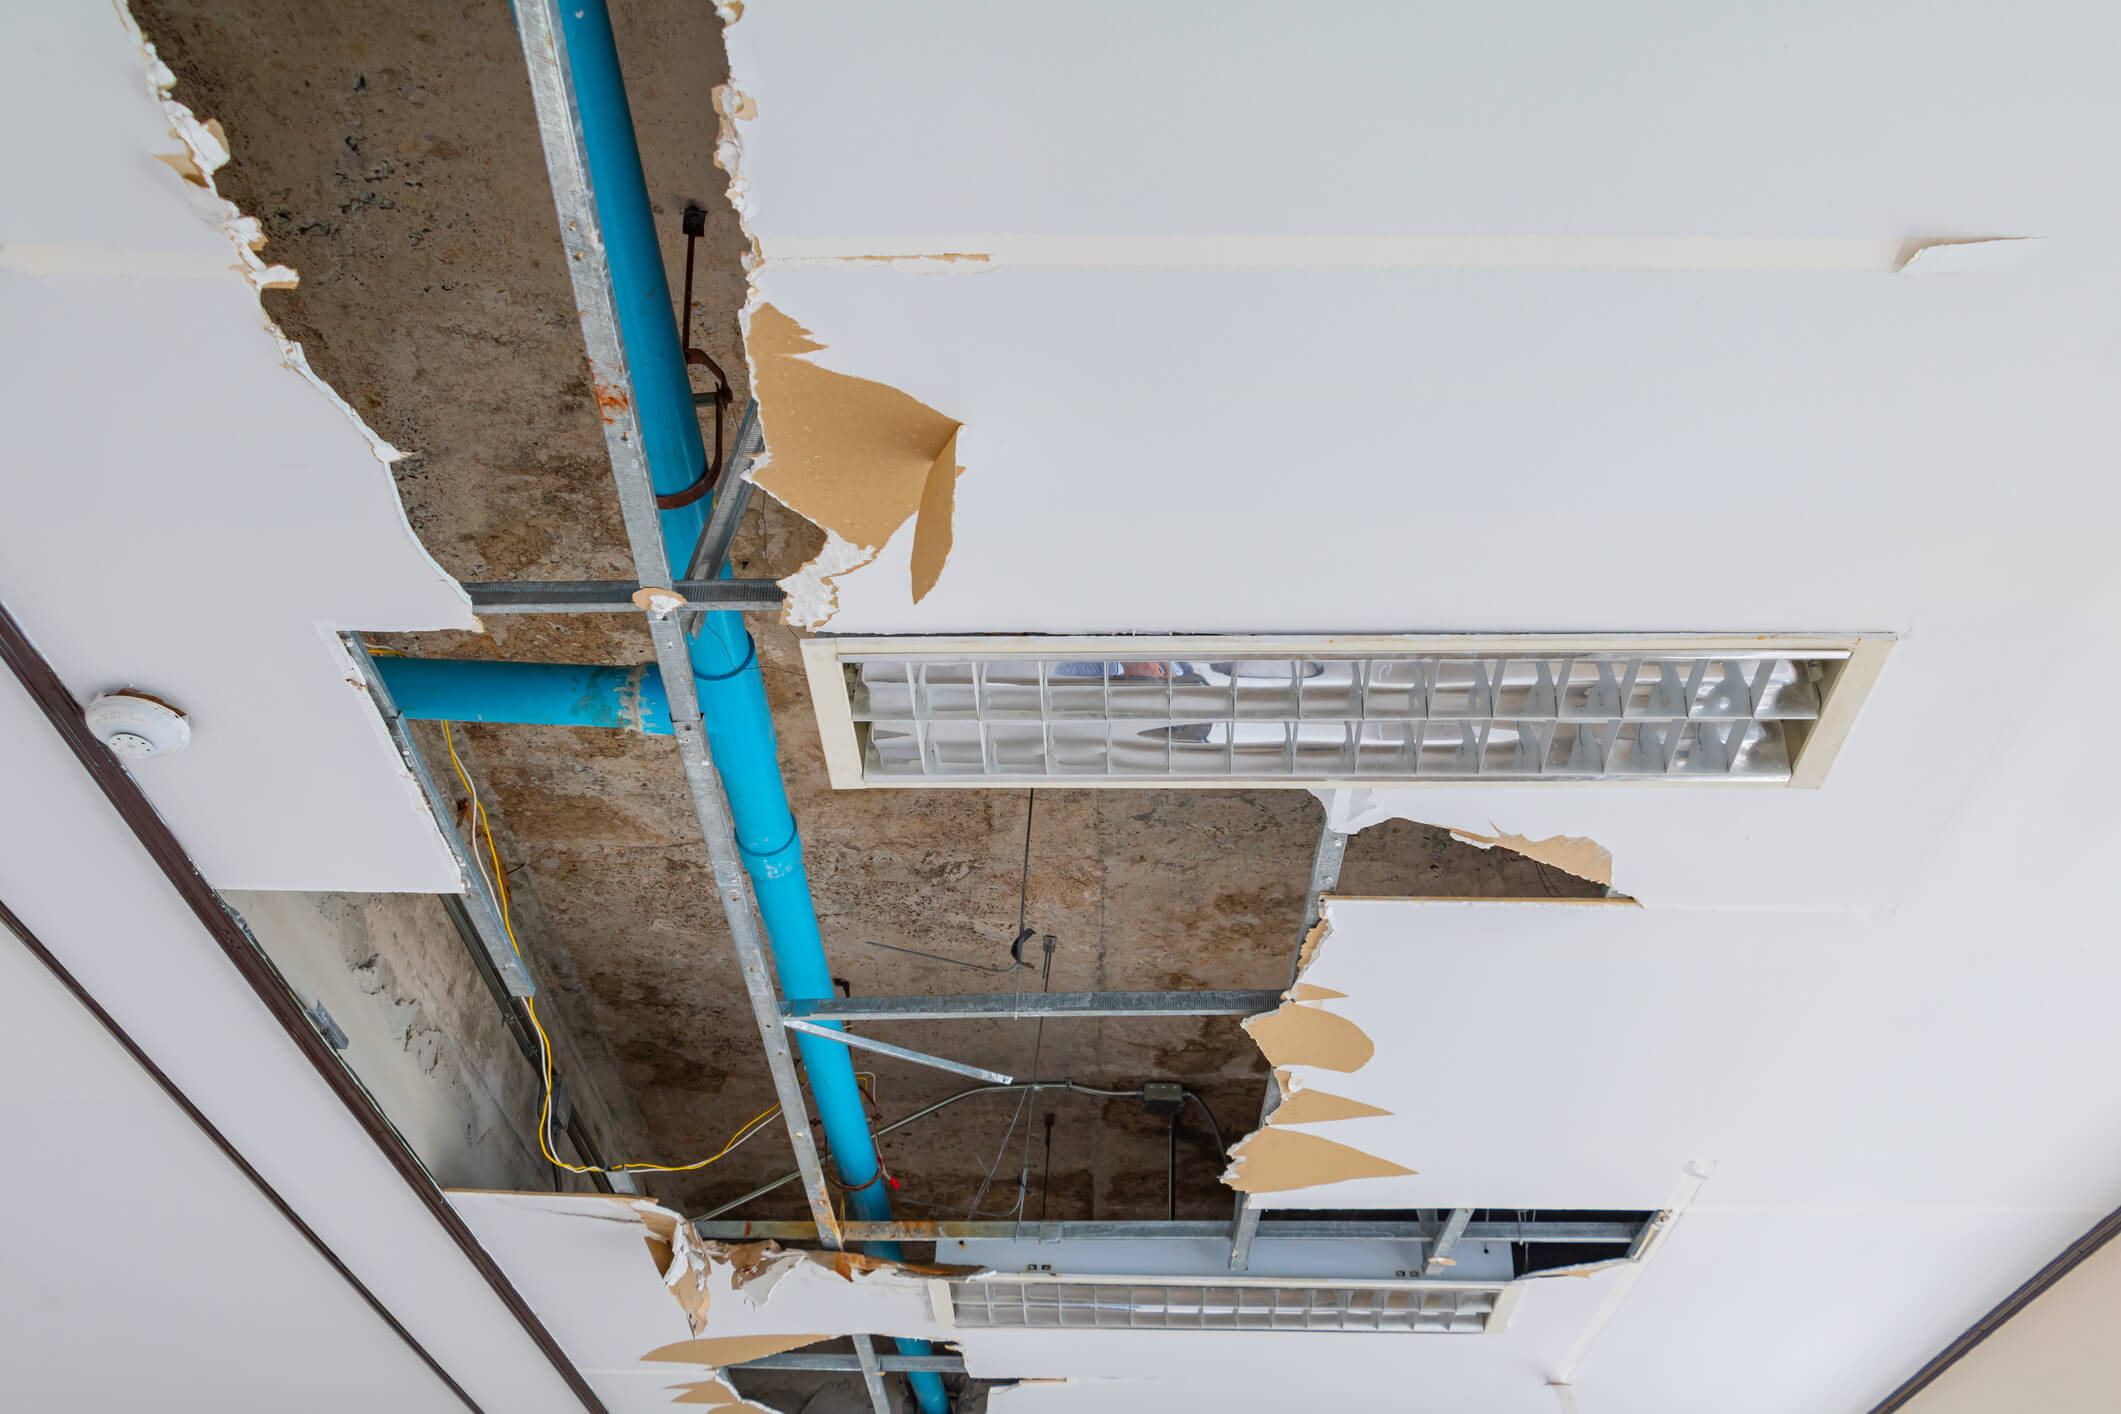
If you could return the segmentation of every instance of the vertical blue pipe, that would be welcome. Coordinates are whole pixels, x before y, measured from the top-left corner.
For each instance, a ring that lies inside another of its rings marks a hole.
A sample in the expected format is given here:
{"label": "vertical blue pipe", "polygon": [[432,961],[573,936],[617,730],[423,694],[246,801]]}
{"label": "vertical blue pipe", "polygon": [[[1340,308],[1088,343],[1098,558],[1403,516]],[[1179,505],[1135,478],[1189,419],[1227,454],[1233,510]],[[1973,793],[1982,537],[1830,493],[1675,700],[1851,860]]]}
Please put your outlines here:
{"label": "vertical blue pipe", "polygon": [[[706,459],[605,0],[568,0],[559,9],[617,308],[649,468],[657,494],[668,495],[693,485]],[[737,612],[705,612],[689,646],[702,714],[785,996],[824,1000],[834,992],[803,863],[801,843],[781,776],[772,721],[754,646]],[[847,1207],[861,1220],[889,1220],[891,1209],[849,1051],[835,1042],[796,1036],[834,1164],[848,1189]],[[660,515],[673,579],[683,576],[710,506],[704,499]],[[946,1414],[949,1404],[938,1376],[918,1372],[908,1377],[924,1414]],[[897,1244],[873,1244],[876,1255],[898,1259]],[[907,1353],[927,1353],[926,1342],[901,1342]]]}

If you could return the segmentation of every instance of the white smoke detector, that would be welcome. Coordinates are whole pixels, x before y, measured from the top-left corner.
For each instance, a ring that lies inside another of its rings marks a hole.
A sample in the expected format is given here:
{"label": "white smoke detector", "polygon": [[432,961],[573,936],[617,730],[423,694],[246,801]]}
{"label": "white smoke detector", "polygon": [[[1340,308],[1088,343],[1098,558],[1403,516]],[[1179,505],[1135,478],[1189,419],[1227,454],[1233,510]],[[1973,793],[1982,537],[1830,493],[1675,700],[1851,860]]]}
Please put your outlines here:
{"label": "white smoke detector", "polygon": [[185,713],[167,703],[147,694],[128,689],[100,695],[88,704],[84,714],[89,729],[120,758],[134,760],[169,754],[182,749],[190,740],[190,729]]}

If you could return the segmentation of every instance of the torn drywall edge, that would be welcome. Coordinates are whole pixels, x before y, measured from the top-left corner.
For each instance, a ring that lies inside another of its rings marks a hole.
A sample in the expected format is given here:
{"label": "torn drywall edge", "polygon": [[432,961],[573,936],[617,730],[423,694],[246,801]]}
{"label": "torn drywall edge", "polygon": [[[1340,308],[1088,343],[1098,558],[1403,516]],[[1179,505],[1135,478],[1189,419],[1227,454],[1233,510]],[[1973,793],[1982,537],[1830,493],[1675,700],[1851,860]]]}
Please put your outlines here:
{"label": "torn drywall edge", "polygon": [[1392,1116],[1394,1112],[1362,1101],[1295,1083],[1293,1075],[1286,1071],[1277,1071],[1277,1077],[1284,1096],[1271,1115],[1270,1125],[1282,1127],[1323,1123],[1343,1120]]}
{"label": "torn drywall edge", "polygon": [[779,1414],[770,1408],[746,1400],[726,1381],[716,1378],[708,1380],[669,1386],[665,1388],[680,1391],[670,1402],[676,1405],[691,1405],[710,1406],[734,1410],[756,1411],[760,1414]]}
{"label": "torn drywall edge", "polygon": [[[173,95],[178,80],[140,29],[124,0],[113,0],[118,19],[140,55],[149,96],[159,106],[182,153],[152,154],[169,166],[194,210],[228,240],[235,259],[228,268],[242,276],[257,299],[265,289],[294,288],[300,276],[290,267],[266,262],[258,253],[266,243],[261,224],[219,193],[214,174],[232,158],[225,131],[215,119],[201,120]],[[257,306],[261,322],[280,350],[281,363],[322,395],[359,434],[382,469],[388,496],[402,532],[440,584],[447,585],[461,607],[461,617],[449,622],[360,625],[378,632],[478,628],[467,594],[431,555],[412,527],[389,469],[403,455],[375,432],[345,400],[309,366],[303,350],[265,313],[261,299]]]}
{"label": "torn drywall edge", "polygon": [[911,576],[913,601],[918,604],[934,588],[953,543],[954,496],[956,480],[963,470],[957,459],[960,428],[953,428],[940,451],[936,454],[925,477],[915,516],[915,534],[912,550]]}
{"label": "torn drywall edge", "polygon": [[[447,859],[447,870],[455,879],[454,887],[439,891],[464,895],[474,886],[442,832],[453,828],[433,810],[425,789],[406,757],[402,754],[380,710],[366,710],[361,715],[405,795],[407,808],[414,816],[429,822],[434,843]],[[315,625],[339,673],[358,696],[367,697],[371,689],[353,658],[354,651],[337,631],[326,625]]]}
{"label": "torn drywall edge", "polygon": [[2047,250],[2045,238],[1992,236],[1961,238],[1938,238],[1908,241],[1894,269],[1902,273],[1920,275],[1998,271],[2024,268]]}
{"label": "torn drywall edge", "polygon": [[1592,882],[1611,887],[1613,862],[1611,852],[1591,838],[1578,836],[1555,836],[1534,840],[1521,835],[1502,833],[1484,835],[1460,828],[1446,826],[1453,837],[1482,848],[1502,848]]}
{"label": "torn drywall edge", "polygon": [[1468,823],[1420,820],[1389,802],[1399,797],[1382,797],[1375,788],[1314,787],[1311,792],[1322,802],[1328,828],[1350,835],[1392,818],[1404,818],[1418,824],[1444,829],[1460,840],[1483,848],[1502,848],[1595,883],[1613,887],[1614,861],[1610,850],[1595,840],[1584,836],[1555,835],[1537,839],[1504,831],[1492,821],[1486,822],[1487,834]]}
{"label": "torn drywall edge", "polygon": [[1311,966],[1319,950],[1330,933],[1330,923],[1323,913],[1319,920],[1305,935],[1300,945],[1297,966],[1298,977]]}
{"label": "torn drywall edge", "polygon": [[1525,1273],[1519,1280],[1533,1280],[1551,1278],[1584,1278],[1631,1264],[1636,1258],[1623,1256]]}
{"label": "torn drywall edge", "polygon": [[839,1338],[830,1332],[698,1338],[655,1348],[638,1357],[645,1362],[692,1364],[717,1369]]}
{"label": "torn drywall edge", "polygon": [[1286,1068],[1300,1065],[1346,1073],[1360,1069],[1374,1056],[1375,1047],[1368,1035],[1351,1021],[1327,1009],[1322,1002],[1290,1000],[1273,1011],[1244,1019],[1241,1024],[1273,1067]]}
{"label": "torn drywall edge", "polygon": [[869,564],[876,558],[876,553],[851,544],[828,527],[825,544],[819,554],[792,574],[776,582],[785,594],[784,623],[814,629],[827,622],[839,609],[837,580],[840,576]]}
{"label": "torn drywall edge", "polygon": [[781,583],[788,596],[787,622],[816,630],[837,610],[836,578],[870,563],[908,520],[916,522],[910,575],[916,602],[933,588],[950,550],[955,483],[960,472],[960,422],[890,385],[832,368],[816,360],[829,346],[772,303],[754,299],[744,310],[742,323],[767,451],[753,466],[749,480],[829,534],[825,551]]}
{"label": "torn drywall edge", "polygon": [[[710,90],[710,100],[717,115],[717,133],[713,161],[726,175],[725,198],[736,217],[744,244],[743,267],[747,277],[747,304],[749,300],[749,278],[763,264],[758,243],[750,228],[748,184],[743,173],[743,143],[739,123],[757,117],[756,103],[731,80]],[[736,21],[725,4],[716,8],[723,14],[725,30]]]}
{"label": "torn drywall edge", "polygon": [[710,1254],[704,1250],[681,1215],[645,1199],[628,1199],[628,1204],[644,1228],[644,1241],[659,1268],[664,1285],[685,1313],[690,1328],[694,1336],[702,1335],[708,1323],[712,1294],[709,1278]]}
{"label": "torn drywall edge", "polygon": [[1390,1116],[1391,1112],[1350,1098],[1309,1088],[1294,1068],[1301,1066],[1347,1073],[1360,1069],[1374,1057],[1375,1046],[1360,1026],[1328,1009],[1330,1001],[1346,999],[1346,993],[1304,980],[1304,974],[1315,963],[1331,931],[1330,895],[1321,900],[1322,915],[1300,948],[1297,975],[1276,1010],[1247,1018],[1241,1023],[1272,1066],[1280,1099],[1260,1127],[1232,1146],[1222,1182],[1241,1193],[1278,1192],[1359,1178],[1406,1176],[1414,1171],[1343,1143],[1296,1130],[1292,1126]]}

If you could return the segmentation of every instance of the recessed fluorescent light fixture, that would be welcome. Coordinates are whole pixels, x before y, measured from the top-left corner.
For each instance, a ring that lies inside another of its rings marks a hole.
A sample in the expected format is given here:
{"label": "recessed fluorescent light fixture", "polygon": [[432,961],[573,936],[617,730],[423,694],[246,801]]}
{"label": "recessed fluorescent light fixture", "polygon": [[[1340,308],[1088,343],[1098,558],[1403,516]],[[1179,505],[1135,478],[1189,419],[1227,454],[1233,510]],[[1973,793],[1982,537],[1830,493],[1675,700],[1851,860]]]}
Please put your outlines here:
{"label": "recessed fluorescent light fixture", "polygon": [[1887,636],[1801,637],[1120,637],[815,639],[803,646],[832,782],[837,788],[1066,785],[1280,787],[1493,783],[1762,783],[1818,786],[1891,642]]}
{"label": "recessed fluorescent light fixture", "polygon": [[1074,1329],[1139,1329],[1181,1331],[1316,1331],[1422,1334],[1491,1334],[1505,1329],[1521,1289],[1518,1284],[1366,1280],[1305,1282],[1281,1278],[1172,1278],[1080,1277],[994,1272],[947,1281],[949,1325],[961,1328]]}

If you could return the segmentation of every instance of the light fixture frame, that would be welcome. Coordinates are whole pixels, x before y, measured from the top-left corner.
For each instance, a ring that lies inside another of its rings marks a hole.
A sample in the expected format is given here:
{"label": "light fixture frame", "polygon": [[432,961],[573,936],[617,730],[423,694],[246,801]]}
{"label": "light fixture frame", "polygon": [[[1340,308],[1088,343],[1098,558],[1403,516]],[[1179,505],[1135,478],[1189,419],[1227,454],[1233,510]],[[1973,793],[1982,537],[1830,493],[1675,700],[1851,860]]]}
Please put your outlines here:
{"label": "light fixture frame", "polygon": [[[1103,789],[1583,788],[1587,786],[1673,785],[1816,788],[1823,783],[1895,641],[1889,632],[1848,633],[1684,634],[1080,635],[822,636],[802,640],[801,648],[831,785],[837,789],[1021,789],[1027,786]],[[865,742],[855,720],[849,678],[852,663],[866,657],[1024,658],[1407,657],[1440,654],[1512,659],[1601,654],[1690,657],[1842,654],[1822,686],[1818,717],[1803,723],[1786,779],[1677,772],[1667,775],[1616,773],[1591,779],[1532,775],[1379,777],[1359,775],[1191,776],[1033,772],[868,776],[864,770]]]}

